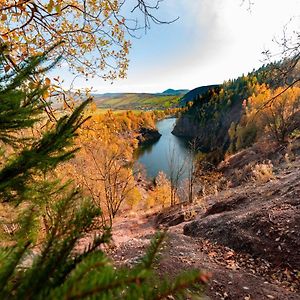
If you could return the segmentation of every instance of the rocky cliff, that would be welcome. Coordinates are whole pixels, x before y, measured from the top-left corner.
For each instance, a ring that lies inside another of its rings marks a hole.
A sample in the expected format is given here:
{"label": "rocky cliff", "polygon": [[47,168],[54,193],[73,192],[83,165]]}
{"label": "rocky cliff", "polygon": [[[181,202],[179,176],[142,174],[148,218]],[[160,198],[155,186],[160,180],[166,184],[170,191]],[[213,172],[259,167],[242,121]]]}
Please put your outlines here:
{"label": "rocky cliff", "polygon": [[186,137],[196,140],[199,147],[204,151],[213,151],[217,149],[226,150],[230,142],[228,131],[232,122],[238,123],[242,114],[242,101],[238,101],[227,107],[221,108],[217,111],[210,113],[208,109],[205,108],[204,116],[199,118],[203,112],[203,107],[205,103],[193,107],[185,114],[180,117],[177,122],[172,133],[177,136]]}

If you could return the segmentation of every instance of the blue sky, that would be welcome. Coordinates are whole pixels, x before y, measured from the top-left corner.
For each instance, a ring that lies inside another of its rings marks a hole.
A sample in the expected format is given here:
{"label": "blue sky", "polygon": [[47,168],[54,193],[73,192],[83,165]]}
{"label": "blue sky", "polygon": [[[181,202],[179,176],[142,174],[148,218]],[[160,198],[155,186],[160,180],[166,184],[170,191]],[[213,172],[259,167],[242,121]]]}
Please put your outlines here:
{"label": "blue sky", "polygon": [[[169,25],[153,25],[149,31],[140,39],[133,39],[130,55],[130,64],[127,79],[116,81],[112,84],[105,82],[99,78],[87,79],[78,77],[75,81],[75,88],[92,87],[94,91],[101,93],[112,92],[159,92],[168,88],[181,89],[190,89],[203,85],[219,83],[238,76],[260,66],[264,58],[261,52],[265,49],[270,49],[276,52],[276,44],[271,40],[275,37],[281,38],[284,25],[289,24],[290,30],[300,30],[300,0],[252,0],[254,4],[249,12],[246,5],[241,5],[242,0],[164,0],[158,13],[162,19],[170,20],[179,16],[179,20]],[[63,65],[55,74],[65,79],[65,87],[67,88],[73,77]],[[293,21],[289,20],[294,16]]]}

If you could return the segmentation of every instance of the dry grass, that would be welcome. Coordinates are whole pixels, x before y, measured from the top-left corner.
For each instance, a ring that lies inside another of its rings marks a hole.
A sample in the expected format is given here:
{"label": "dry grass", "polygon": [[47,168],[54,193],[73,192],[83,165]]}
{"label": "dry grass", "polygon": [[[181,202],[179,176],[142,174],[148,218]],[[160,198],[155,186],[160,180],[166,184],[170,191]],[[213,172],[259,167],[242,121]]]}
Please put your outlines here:
{"label": "dry grass", "polygon": [[265,183],[273,179],[274,179],[273,164],[270,162],[272,161],[267,161],[260,164],[256,164],[252,169],[252,178],[256,181],[261,183]]}
{"label": "dry grass", "polygon": [[245,167],[235,169],[233,175],[233,180],[235,183],[235,185],[240,185],[244,182],[250,181],[248,180],[252,177],[253,167],[253,163],[250,163],[244,166]]}

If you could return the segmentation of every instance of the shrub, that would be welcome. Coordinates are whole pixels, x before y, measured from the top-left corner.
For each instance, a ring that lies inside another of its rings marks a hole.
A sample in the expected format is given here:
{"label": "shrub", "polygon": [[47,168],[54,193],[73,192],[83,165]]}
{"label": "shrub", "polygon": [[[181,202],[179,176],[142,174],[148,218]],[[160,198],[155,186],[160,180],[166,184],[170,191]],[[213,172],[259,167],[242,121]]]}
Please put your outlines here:
{"label": "shrub", "polygon": [[238,125],[236,129],[236,134],[237,138],[236,145],[236,150],[240,150],[249,147],[255,142],[257,134],[257,128],[255,124],[251,122],[250,123],[243,127],[243,126]]}
{"label": "shrub", "polygon": [[250,163],[241,168],[238,168],[234,169],[234,173],[232,176],[232,181],[234,184],[236,186],[248,181],[252,178],[253,174],[253,163]]}
{"label": "shrub", "polygon": [[273,171],[273,164],[270,162],[272,161],[268,161],[260,164],[256,164],[252,169],[253,177],[254,180],[259,182],[261,183],[265,183],[269,181],[275,177]]}

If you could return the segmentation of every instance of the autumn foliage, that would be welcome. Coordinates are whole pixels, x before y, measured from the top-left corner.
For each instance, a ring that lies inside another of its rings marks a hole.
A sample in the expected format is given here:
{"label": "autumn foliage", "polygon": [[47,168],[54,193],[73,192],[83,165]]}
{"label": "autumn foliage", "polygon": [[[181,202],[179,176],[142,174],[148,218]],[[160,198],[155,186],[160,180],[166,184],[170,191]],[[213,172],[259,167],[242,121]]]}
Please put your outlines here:
{"label": "autumn foliage", "polygon": [[274,90],[270,89],[267,85],[263,84],[264,85],[257,85],[256,88],[255,93],[243,102],[244,110],[244,114],[238,124],[232,124],[229,130],[229,134],[232,140],[231,149],[238,150],[250,146],[256,141],[261,138],[269,138],[280,144],[286,143],[291,134],[299,128],[300,120],[300,88],[296,86],[292,87],[285,91],[285,87],[280,87]]}
{"label": "autumn foliage", "polygon": [[38,54],[44,51],[50,46],[61,43],[53,54],[53,58],[62,55],[73,70],[85,74],[94,73],[101,73],[102,78],[111,79],[118,77],[124,77],[128,66],[128,61],[127,56],[130,45],[129,41],[125,37],[125,18],[120,16],[120,5],[119,1],[108,1],[104,0],[98,1],[90,0],[86,1],[74,0],[52,0],[42,1],[36,0],[32,1],[22,0],[17,1],[7,0],[0,1],[0,15],[1,21],[0,30],[0,34],[3,41],[9,43],[9,51],[12,63],[16,64],[25,58],[31,55]]}

